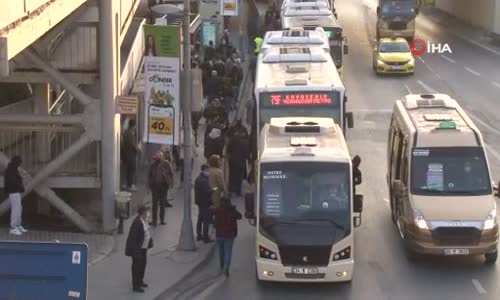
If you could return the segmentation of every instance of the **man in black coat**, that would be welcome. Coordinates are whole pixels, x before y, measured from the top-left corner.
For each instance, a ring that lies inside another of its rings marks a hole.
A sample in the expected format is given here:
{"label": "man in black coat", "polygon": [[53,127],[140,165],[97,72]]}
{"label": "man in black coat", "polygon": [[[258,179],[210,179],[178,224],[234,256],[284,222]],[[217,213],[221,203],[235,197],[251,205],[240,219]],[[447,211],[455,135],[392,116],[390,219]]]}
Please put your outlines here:
{"label": "man in black coat", "polygon": [[144,288],[149,286],[143,281],[147,262],[147,250],[153,247],[153,242],[147,221],[148,211],[146,207],[141,205],[137,210],[138,214],[136,218],[133,220],[126,243],[125,255],[132,257],[132,279],[133,291],[136,292],[144,293]]}
{"label": "man in black coat", "polygon": [[5,171],[4,178],[4,192],[8,195],[11,207],[11,215],[10,226],[11,224],[10,234],[17,235],[21,235],[27,231],[22,225],[22,195],[25,191],[22,178],[20,174],[18,169],[21,165],[22,161],[21,157],[16,155],[12,158],[7,167]]}
{"label": "man in black coat", "polygon": [[210,217],[210,213],[209,209],[212,204],[211,195],[213,191],[209,183],[208,172],[209,167],[205,164],[201,166],[201,172],[195,181],[194,187],[195,191],[195,203],[198,207],[199,211],[196,227],[197,236],[197,240],[200,241],[202,240],[206,243],[214,242],[209,238],[208,231],[209,231]]}
{"label": "man in black coat", "polygon": [[245,127],[242,126],[238,121],[235,127],[234,127],[229,140],[227,152],[228,152],[229,164],[229,191],[236,194],[241,196],[242,181],[246,175],[246,165],[249,158],[249,154],[250,144],[248,133]]}

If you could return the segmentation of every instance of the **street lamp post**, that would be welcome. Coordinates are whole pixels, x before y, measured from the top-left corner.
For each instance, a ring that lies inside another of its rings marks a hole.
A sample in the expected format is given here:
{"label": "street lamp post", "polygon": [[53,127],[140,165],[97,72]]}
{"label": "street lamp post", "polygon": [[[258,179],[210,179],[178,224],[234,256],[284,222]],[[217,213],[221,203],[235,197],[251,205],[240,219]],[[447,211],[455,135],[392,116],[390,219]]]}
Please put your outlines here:
{"label": "street lamp post", "polygon": [[183,112],[183,129],[184,137],[183,141],[184,153],[184,211],[183,220],[181,228],[181,233],[179,238],[178,249],[185,251],[192,251],[196,249],[194,238],[191,214],[191,196],[192,174],[192,161],[191,120],[191,65],[190,42],[190,0],[184,0],[184,4],[183,39],[183,63],[184,67],[183,98],[182,104]]}

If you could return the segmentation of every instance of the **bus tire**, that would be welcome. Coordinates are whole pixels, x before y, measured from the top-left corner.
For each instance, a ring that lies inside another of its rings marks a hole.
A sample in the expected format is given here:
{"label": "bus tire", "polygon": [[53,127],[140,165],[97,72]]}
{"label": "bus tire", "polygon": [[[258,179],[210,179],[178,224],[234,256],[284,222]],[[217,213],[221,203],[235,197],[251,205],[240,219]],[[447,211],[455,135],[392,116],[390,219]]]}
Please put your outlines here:
{"label": "bus tire", "polygon": [[496,263],[497,259],[498,252],[497,250],[494,252],[485,254],[485,264],[488,265],[492,265]]}

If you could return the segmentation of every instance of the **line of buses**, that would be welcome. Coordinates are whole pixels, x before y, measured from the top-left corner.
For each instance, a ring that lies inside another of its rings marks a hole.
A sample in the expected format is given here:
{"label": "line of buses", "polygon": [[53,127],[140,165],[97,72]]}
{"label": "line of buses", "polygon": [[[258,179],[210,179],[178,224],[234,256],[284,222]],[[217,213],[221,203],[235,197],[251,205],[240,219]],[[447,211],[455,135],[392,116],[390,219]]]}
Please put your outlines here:
{"label": "line of buses", "polygon": [[[256,146],[256,189],[254,197],[247,197],[245,203],[245,215],[256,228],[256,276],[258,280],[324,282],[351,281],[354,269],[354,228],[360,225],[363,205],[363,196],[355,193],[355,184],[360,182],[360,173],[354,167],[345,137],[346,131],[353,126],[353,116],[347,109],[347,98],[341,75],[343,56],[347,51],[341,27],[328,0],[285,0],[281,7],[283,30],[266,32],[258,59],[254,89],[255,103],[253,107],[252,133]],[[498,230],[494,192],[484,145],[481,134],[456,101],[445,95],[409,95],[395,103],[389,134],[387,180],[390,192],[391,216],[399,231],[409,258],[419,254],[450,255],[484,255],[486,263],[495,263],[497,256]]]}

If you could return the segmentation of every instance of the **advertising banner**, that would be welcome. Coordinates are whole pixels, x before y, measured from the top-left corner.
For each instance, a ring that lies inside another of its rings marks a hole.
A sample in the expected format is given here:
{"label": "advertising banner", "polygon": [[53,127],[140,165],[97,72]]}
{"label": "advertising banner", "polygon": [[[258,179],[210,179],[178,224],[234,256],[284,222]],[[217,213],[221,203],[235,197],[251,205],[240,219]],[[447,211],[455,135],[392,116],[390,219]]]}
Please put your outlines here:
{"label": "advertising banner", "polygon": [[144,65],[145,72],[144,111],[144,119],[146,123],[144,129],[143,142],[167,145],[178,145],[179,141],[180,117],[178,112],[180,112],[180,34],[179,27],[173,26],[143,25],[146,39]]}
{"label": "advertising banner", "polygon": [[238,0],[219,0],[220,2],[221,8],[220,6],[221,15],[224,16],[238,16]]}
{"label": "advertising banner", "polygon": [[202,26],[202,40],[203,46],[208,46],[210,41],[212,41],[215,46],[217,39],[216,35],[217,31],[217,24],[211,21],[203,21]]}

